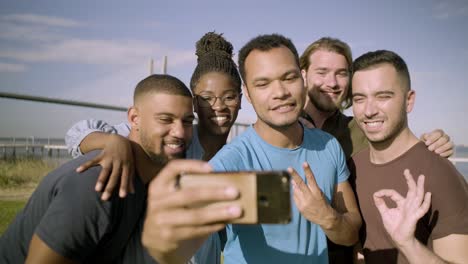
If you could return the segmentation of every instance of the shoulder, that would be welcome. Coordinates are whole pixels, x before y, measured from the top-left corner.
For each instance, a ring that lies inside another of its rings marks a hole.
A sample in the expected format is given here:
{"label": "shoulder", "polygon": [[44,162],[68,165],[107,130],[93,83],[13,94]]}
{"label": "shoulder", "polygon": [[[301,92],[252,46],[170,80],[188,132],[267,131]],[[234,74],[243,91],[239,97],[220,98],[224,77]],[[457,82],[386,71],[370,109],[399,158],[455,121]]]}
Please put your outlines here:
{"label": "shoulder", "polygon": [[354,163],[359,163],[370,160],[369,159],[369,147],[366,147],[360,150],[351,157],[353,158],[351,158]]}
{"label": "shoulder", "polygon": [[251,148],[254,145],[256,145],[256,143],[259,139],[259,137],[256,133],[254,129],[250,126],[246,131],[233,139],[232,140],[232,141],[225,145],[223,147],[220,151],[223,152],[230,152],[228,151],[234,152],[239,151],[237,152],[242,152],[246,150]]}
{"label": "shoulder", "polygon": [[408,159],[415,164],[415,167],[419,166],[426,169],[421,172],[430,174],[441,173],[451,173],[456,172],[455,166],[451,163],[449,159],[442,157],[434,152],[429,150],[427,146],[423,143],[419,141],[408,153]]}
{"label": "shoulder", "polygon": [[243,164],[251,156],[254,151],[255,146],[259,146],[256,144],[257,138],[251,127],[243,133],[235,138],[229,143],[223,146],[215,155],[209,162],[213,166],[215,170],[233,170],[238,169],[239,164]]}
{"label": "shoulder", "polygon": [[304,141],[306,147],[311,147],[319,151],[326,151],[334,153],[342,153],[342,148],[338,141],[334,136],[329,133],[319,129],[315,128],[304,128]]}

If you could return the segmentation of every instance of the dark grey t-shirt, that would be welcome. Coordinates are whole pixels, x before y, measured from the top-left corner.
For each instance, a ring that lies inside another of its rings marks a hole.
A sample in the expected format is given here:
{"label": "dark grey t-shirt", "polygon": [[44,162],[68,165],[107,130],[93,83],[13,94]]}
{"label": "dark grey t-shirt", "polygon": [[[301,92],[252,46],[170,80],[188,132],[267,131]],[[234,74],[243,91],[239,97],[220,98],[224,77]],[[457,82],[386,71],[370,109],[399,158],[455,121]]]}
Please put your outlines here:
{"label": "dark grey t-shirt", "polygon": [[84,162],[94,157],[100,151],[94,151],[68,162],[45,177],[34,192],[22,211],[18,214],[0,239],[0,263],[24,263],[31,238],[35,232],[53,251],[63,256],[76,261],[90,263],[96,262],[103,263],[102,258],[121,254],[129,236],[128,233],[137,226],[134,222],[143,217],[142,207],[145,208],[146,191],[143,183],[135,176],[135,194],[122,199],[115,195],[108,201],[102,201],[99,194],[94,189],[101,167],[94,167],[82,173],[76,173],[75,169]]}

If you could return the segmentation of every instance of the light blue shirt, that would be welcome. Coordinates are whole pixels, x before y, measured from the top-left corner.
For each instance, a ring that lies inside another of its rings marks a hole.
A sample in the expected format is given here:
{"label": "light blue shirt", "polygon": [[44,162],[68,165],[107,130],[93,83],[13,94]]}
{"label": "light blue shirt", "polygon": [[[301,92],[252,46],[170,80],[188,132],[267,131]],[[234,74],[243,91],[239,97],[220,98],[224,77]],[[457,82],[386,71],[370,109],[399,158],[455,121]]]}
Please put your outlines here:
{"label": "light blue shirt", "polygon": [[[251,126],[241,135],[235,138],[231,143],[224,146],[209,162],[216,171],[269,170],[284,170],[290,167],[294,168],[307,183],[302,167],[304,161],[308,162],[315,176],[317,183],[329,202],[333,199],[334,188],[337,184],[346,181],[349,176],[344,154],[337,140],[329,134],[318,129],[304,129],[302,145],[294,149],[278,148],[266,142],[256,133],[255,129]],[[302,216],[292,201],[292,220],[289,224],[283,225],[264,224],[258,225],[241,225],[233,224],[227,226],[227,240],[224,252],[224,263],[311,263],[328,263],[327,243],[326,236],[322,229]]]}

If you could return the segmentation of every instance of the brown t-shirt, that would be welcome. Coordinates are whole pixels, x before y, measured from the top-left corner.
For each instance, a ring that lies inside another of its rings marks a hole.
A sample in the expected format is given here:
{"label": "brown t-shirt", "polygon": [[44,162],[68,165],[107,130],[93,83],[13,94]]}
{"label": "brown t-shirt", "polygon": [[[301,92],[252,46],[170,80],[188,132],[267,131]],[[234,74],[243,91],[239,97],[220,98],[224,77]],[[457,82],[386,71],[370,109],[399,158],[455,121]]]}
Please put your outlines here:
{"label": "brown t-shirt", "polygon": [[[433,240],[453,234],[468,234],[468,187],[464,178],[448,160],[428,150],[424,143],[420,142],[396,159],[385,164],[371,164],[370,159],[369,147],[353,156],[355,175],[355,189],[359,205],[363,218],[363,225],[361,236],[366,263],[407,263],[406,259],[393,245],[390,237],[385,230],[379,213],[373,201],[373,194],[380,189],[394,189],[405,197],[408,189],[403,173],[404,169],[408,168],[415,179],[421,174],[425,174],[425,192],[432,192],[431,209],[423,218],[419,220],[415,234],[416,238],[431,249]],[[391,200],[387,199],[387,207],[397,207]]]}

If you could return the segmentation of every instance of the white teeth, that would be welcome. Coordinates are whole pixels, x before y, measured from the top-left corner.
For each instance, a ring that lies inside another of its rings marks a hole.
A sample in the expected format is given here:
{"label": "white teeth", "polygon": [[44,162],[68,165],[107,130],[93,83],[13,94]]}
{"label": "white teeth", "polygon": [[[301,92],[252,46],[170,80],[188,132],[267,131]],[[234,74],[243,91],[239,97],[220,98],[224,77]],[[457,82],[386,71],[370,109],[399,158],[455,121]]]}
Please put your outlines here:
{"label": "white teeth", "polygon": [[227,117],[223,116],[218,116],[216,117],[212,117],[211,120],[219,122],[227,120]]}
{"label": "white teeth", "polygon": [[289,105],[283,105],[278,107],[277,106],[276,110],[287,109],[293,106]]}
{"label": "white teeth", "polygon": [[375,127],[380,125],[384,122],[378,121],[374,121],[376,122],[366,122],[366,125],[371,127]]}
{"label": "white teeth", "polygon": [[166,146],[172,149],[176,149],[181,147],[183,145],[181,144],[166,144]]}

